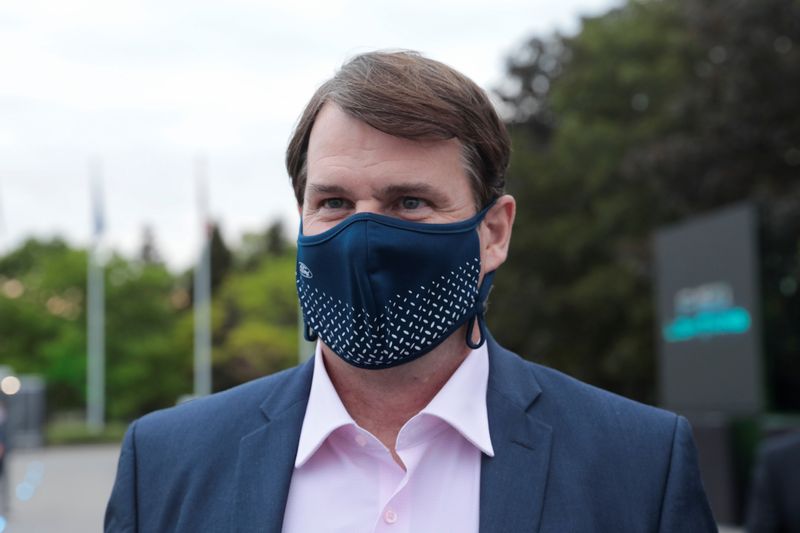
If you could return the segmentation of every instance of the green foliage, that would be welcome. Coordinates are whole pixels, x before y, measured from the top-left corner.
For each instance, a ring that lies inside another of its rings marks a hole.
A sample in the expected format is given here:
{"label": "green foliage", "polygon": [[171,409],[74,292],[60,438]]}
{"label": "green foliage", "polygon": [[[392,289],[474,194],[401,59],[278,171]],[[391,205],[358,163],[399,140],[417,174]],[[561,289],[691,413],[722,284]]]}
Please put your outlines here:
{"label": "green foliage", "polygon": [[[191,275],[173,275],[159,260],[150,234],[146,253],[134,261],[114,254],[105,265],[106,309],[106,409],[109,420],[127,421],[152,410],[174,405],[178,398],[192,392],[193,317],[189,287]],[[18,373],[43,375],[47,384],[47,406],[51,415],[84,409],[86,393],[86,298],[87,252],[74,249],[61,240],[43,242],[32,239],[0,259],[0,363],[11,366]],[[295,364],[297,349],[297,308],[294,284],[294,249],[283,240],[279,226],[273,226],[262,234],[249,237],[266,245],[248,250],[248,260],[238,265],[217,231],[212,244],[212,265],[218,266],[212,305],[214,327],[213,346],[216,391]],[[79,426],[62,424],[50,429],[49,437],[58,442],[86,441],[96,439]]]}
{"label": "green foliage", "polygon": [[227,246],[224,241],[218,224],[214,224],[211,228],[210,253],[211,257],[211,282],[212,290],[217,289],[229,272],[231,268],[233,259],[233,255]]}
{"label": "green foliage", "polygon": [[[797,3],[778,0],[705,1],[695,0],[631,0],[625,6],[586,20],[575,37],[534,38],[508,60],[508,79],[500,91],[512,132],[514,148],[509,176],[509,191],[517,197],[519,208],[509,259],[497,281],[490,321],[496,334],[513,349],[596,384],[645,401],[655,401],[655,352],[650,236],[657,227],[671,220],[736,201],[754,199],[763,207],[766,241],[780,240],[782,264],[766,283],[771,286],[788,276],[800,277],[797,253],[800,230],[800,101],[787,87],[800,83],[800,29]],[[794,302],[776,296],[772,305],[784,312]],[[782,331],[779,340],[796,339],[798,335]]]}
{"label": "green foliage", "polygon": [[54,405],[73,406],[83,398],[82,388],[85,380],[85,305],[86,253],[71,249],[61,240],[42,242],[30,240],[0,260],[0,360],[21,373],[40,373],[51,385],[49,401]]}
{"label": "green foliage", "polygon": [[[688,47],[675,6],[665,2],[640,2],[584,22],[583,31],[572,39],[555,37],[555,44],[531,41],[539,52],[519,54],[529,62],[512,60],[517,72],[528,70],[549,76],[546,94],[531,87],[528,98],[540,102],[535,108],[547,111],[511,125],[515,149],[509,174],[509,189],[520,205],[509,261],[498,278],[491,321],[498,336],[516,350],[589,381],[634,397],[650,400],[654,373],[652,320],[647,263],[647,239],[658,212],[649,185],[624,175],[625,159],[630,150],[668,132],[673,124],[667,96],[679,91],[688,69],[680,62]],[[506,95],[506,102],[525,101],[520,95]],[[543,126],[529,127],[528,123],[538,121],[549,128],[543,136]]]}
{"label": "green foliage", "polygon": [[265,255],[257,266],[239,275],[228,278],[215,299],[213,311],[214,323],[214,346],[215,380],[216,386],[225,388],[230,384],[245,381],[289,367],[296,362],[298,346],[297,321],[297,299],[294,286],[295,264],[294,250],[288,249],[279,255]]}
{"label": "green foliage", "polygon": [[258,267],[262,260],[270,256],[280,256],[292,250],[284,235],[284,228],[281,221],[276,221],[269,226],[263,233],[247,233],[242,236],[241,243],[235,251],[234,261],[238,269],[243,270],[251,270]]}
{"label": "green foliage", "polygon": [[175,330],[179,314],[170,301],[171,292],[176,290],[174,276],[162,265],[157,263],[131,262],[116,255],[108,263],[106,269],[106,339],[108,414],[110,419],[125,420],[155,409],[174,404],[177,398],[191,390],[191,352],[178,345],[175,338]]}

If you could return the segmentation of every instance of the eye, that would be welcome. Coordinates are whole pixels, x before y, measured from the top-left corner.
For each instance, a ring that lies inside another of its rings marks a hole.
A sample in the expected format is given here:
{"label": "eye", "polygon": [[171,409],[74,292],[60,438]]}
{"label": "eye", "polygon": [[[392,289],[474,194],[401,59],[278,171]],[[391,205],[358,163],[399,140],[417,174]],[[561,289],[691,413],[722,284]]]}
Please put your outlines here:
{"label": "eye", "polygon": [[413,197],[403,197],[401,200],[401,205],[403,209],[412,210],[418,209],[418,208],[422,207],[423,203],[421,199]]}
{"label": "eye", "polygon": [[341,198],[328,198],[321,202],[322,207],[330,209],[341,209],[344,205],[344,200]]}

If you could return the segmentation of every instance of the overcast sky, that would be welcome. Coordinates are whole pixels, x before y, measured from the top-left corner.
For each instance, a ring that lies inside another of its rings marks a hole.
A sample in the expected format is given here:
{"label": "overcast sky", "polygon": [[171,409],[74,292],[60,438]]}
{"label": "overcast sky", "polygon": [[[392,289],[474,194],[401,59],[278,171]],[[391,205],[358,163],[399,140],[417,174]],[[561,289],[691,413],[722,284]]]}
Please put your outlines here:
{"label": "overcast sky", "polygon": [[210,211],[233,244],[243,232],[260,230],[277,217],[286,221],[289,232],[296,233],[297,212],[282,157],[295,120],[314,90],[352,54],[380,48],[411,48],[449,64],[489,90],[501,82],[504,58],[530,36],[576,31],[581,15],[599,14],[620,2],[613,0],[445,0],[278,2],[247,0],[208,1],[202,0],[20,0],[3,2],[0,11],[0,254],[31,236],[63,236],[76,245],[86,245],[91,235],[89,160],[102,160],[107,240],[112,247],[131,255],[140,247],[144,225],[154,228],[159,249],[174,269],[190,266],[198,243],[198,220],[194,173],[199,155],[207,160]]}

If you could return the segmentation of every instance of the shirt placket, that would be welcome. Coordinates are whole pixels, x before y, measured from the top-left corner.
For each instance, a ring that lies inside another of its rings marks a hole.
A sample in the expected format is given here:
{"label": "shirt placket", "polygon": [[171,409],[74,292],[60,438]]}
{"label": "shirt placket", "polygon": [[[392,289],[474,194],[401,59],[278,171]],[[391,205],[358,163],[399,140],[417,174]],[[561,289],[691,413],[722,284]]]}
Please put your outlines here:
{"label": "shirt placket", "polygon": [[[403,428],[398,437],[397,452],[406,467],[404,474],[387,499],[381,499],[384,503],[374,529],[374,533],[411,533],[412,515],[414,511],[411,507],[411,491],[413,487],[414,475],[430,444],[431,439],[436,437],[441,428],[430,427],[426,428],[420,427],[420,419],[414,419],[408,426]],[[387,450],[387,456],[395,472],[403,472],[402,468],[393,460]],[[404,437],[412,436],[411,440],[406,443]],[[426,435],[424,429],[428,430]]]}
{"label": "shirt placket", "polygon": [[401,500],[397,498],[397,488],[403,486],[407,474],[393,459],[387,450],[381,458],[379,470],[380,480],[380,494],[378,500],[378,515],[374,532],[405,532],[409,530],[404,526],[407,520],[400,520],[406,513],[406,509],[402,504]]}

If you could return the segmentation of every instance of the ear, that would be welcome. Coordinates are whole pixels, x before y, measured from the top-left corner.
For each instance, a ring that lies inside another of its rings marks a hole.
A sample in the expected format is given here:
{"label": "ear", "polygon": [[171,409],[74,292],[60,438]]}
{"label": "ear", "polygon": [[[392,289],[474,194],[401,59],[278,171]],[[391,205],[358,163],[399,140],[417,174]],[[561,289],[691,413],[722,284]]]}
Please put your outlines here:
{"label": "ear", "polygon": [[515,199],[509,195],[502,195],[495,203],[488,212],[478,229],[480,241],[482,273],[484,274],[495,270],[506,261],[516,209]]}

